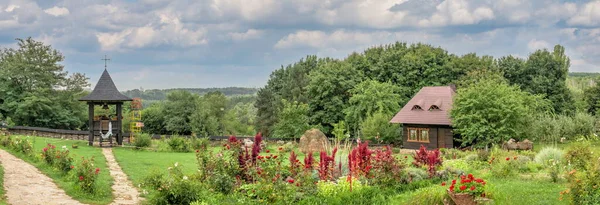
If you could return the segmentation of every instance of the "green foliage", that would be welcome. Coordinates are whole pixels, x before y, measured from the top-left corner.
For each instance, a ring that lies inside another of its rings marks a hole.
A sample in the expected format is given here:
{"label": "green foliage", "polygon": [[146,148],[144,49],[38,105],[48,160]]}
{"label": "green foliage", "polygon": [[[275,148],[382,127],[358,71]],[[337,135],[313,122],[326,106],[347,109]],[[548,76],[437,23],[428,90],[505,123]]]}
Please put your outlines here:
{"label": "green foliage", "polygon": [[568,189],[560,193],[562,198],[564,194],[567,194],[572,204],[600,204],[600,189],[597,188],[600,187],[600,159],[596,158],[585,162],[584,169],[580,169],[569,172],[567,176],[568,182]]}
{"label": "green foliage", "polygon": [[190,150],[189,143],[188,143],[186,138],[175,135],[172,135],[167,141],[168,144],[171,150],[177,152],[189,152]]}
{"label": "green foliage", "polygon": [[279,113],[278,122],[274,125],[274,129],[273,136],[280,138],[292,138],[296,139],[303,135],[306,130],[310,129],[309,120],[307,115],[308,113],[308,105],[304,103],[300,103],[296,101],[290,103],[286,99],[282,100],[283,108]]}
{"label": "green foliage", "polygon": [[[379,143],[383,142],[384,143],[394,143],[401,142],[400,127],[398,124],[394,124],[388,123],[393,114],[385,114],[381,112],[378,112],[370,116],[361,124],[361,128],[362,134],[365,139],[369,139],[375,141]],[[376,138],[379,137],[379,139]]]}
{"label": "green foliage", "polygon": [[164,107],[165,103],[160,102],[162,103],[155,103],[143,109],[142,122],[144,123],[144,127],[141,130],[145,133],[164,134],[168,132],[165,128],[165,122]]}
{"label": "green foliage", "polygon": [[201,184],[190,176],[185,175],[182,171],[181,166],[175,163],[173,167],[169,167],[167,175],[162,177],[155,174],[151,175],[145,180],[148,187],[155,191],[148,199],[151,204],[161,205],[172,204],[189,204],[196,201],[200,198],[199,194],[203,188]]}
{"label": "green foliage", "polygon": [[518,87],[510,86],[503,81],[489,79],[479,81],[467,87],[459,89],[458,93],[455,97],[452,111],[451,112],[452,121],[456,131],[460,133],[462,137],[462,145],[474,144],[478,147],[484,147],[492,144],[501,142],[514,137],[522,136],[523,131],[528,123],[528,117],[531,112],[528,108],[532,97],[525,93],[520,91]]}
{"label": "green foliage", "polygon": [[419,205],[421,204],[440,205],[445,204],[444,201],[451,201],[448,194],[446,190],[448,186],[435,186],[435,185],[416,190],[406,195],[406,197],[399,199],[393,201],[393,204]]}
{"label": "green foliage", "polygon": [[535,162],[544,165],[545,167],[549,167],[550,166],[554,163],[559,163],[563,162],[563,151],[560,149],[552,147],[546,147],[539,151],[539,153],[534,157]]}
{"label": "green foliage", "polygon": [[578,170],[583,170],[587,168],[586,165],[588,162],[593,160],[593,155],[590,142],[586,141],[576,142],[568,146],[565,152],[564,158],[565,162],[570,168]]}
{"label": "green foliage", "polygon": [[[138,89],[128,90],[122,93],[125,95],[132,98],[142,98],[143,102],[152,101],[161,101],[165,100],[169,92],[176,91],[185,91],[189,92],[193,94],[202,95],[206,94],[210,92],[220,92],[227,96],[238,97],[252,95],[256,94],[258,89],[254,88],[234,87],[226,87],[224,88],[186,88],[164,89]],[[146,105],[143,106],[146,107]]]}
{"label": "green foliage", "polygon": [[135,138],[134,142],[134,146],[139,148],[146,147],[150,147],[152,144],[152,140],[150,134],[145,133],[141,133],[137,138]]}
{"label": "green foliage", "polygon": [[398,93],[401,93],[400,88],[389,82],[383,83],[373,80],[367,80],[357,85],[349,91],[352,96],[348,102],[348,107],[344,110],[346,122],[348,122],[349,130],[356,133],[360,126],[368,117],[372,116],[376,113],[382,113],[386,115],[394,115],[400,108],[400,103],[404,104],[409,100],[403,97]]}
{"label": "green foliage", "polygon": [[197,108],[191,118],[191,124],[194,133],[198,136],[206,137],[213,135],[224,135],[224,120],[226,113],[225,108],[227,103],[227,99],[222,93],[216,92],[212,92],[203,96],[197,100]]}
{"label": "green foliage", "polygon": [[73,178],[77,185],[79,186],[81,190],[87,193],[94,193],[96,190],[96,182],[100,169],[94,166],[94,157],[87,158],[82,157],[82,159],[78,165],[74,167]]}
{"label": "green foliage", "polygon": [[165,129],[169,132],[174,134],[191,135],[192,129],[190,122],[193,114],[196,109],[196,102],[199,96],[190,93],[185,91],[172,91],[167,96],[167,100],[164,105],[163,110],[164,108],[163,114],[165,122]]}
{"label": "green foliage", "polygon": [[10,118],[18,125],[66,129],[84,128],[87,117],[86,105],[76,100],[85,95],[83,88],[89,85],[86,76],[80,73],[74,73],[69,76],[61,62],[65,59],[61,53],[50,46],[34,40],[29,38],[26,39],[17,39],[17,48],[5,49],[0,53],[0,103],[0,114]]}
{"label": "green foliage", "polygon": [[333,130],[332,134],[334,135],[336,140],[341,142],[342,141],[346,139],[350,136],[348,132],[347,133],[346,125],[344,121],[340,121],[340,122],[333,124]]}

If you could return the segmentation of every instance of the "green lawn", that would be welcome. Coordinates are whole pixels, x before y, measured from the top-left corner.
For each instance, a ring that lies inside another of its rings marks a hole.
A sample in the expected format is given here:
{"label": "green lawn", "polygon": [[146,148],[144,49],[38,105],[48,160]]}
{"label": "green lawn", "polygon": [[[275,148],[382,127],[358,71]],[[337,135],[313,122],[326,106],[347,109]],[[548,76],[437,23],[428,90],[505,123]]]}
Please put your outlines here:
{"label": "green lawn", "polygon": [[173,166],[176,162],[181,166],[186,173],[192,173],[198,169],[195,157],[195,153],[184,153],[162,152],[155,152],[143,150],[136,150],[128,148],[113,148],[113,152],[117,161],[123,170],[134,184],[135,187],[142,182],[143,178],[153,171],[160,171],[166,173],[168,167]]}
{"label": "green lawn", "polygon": [[[103,155],[101,148],[88,146],[86,141],[63,140],[50,138],[38,137],[30,137],[29,140],[33,141],[34,157],[28,157],[22,154],[6,148],[1,148],[31,164],[39,169],[43,173],[52,178],[55,183],[66,192],[66,194],[83,203],[92,204],[109,204],[114,198],[112,191],[113,178],[110,176],[106,162],[106,160]],[[75,177],[63,174],[50,166],[39,160],[42,149],[49,143],[55,145],[59,150],[63,145],[69,148],[71,156],[74,160],[74,166],[77,166],[81,160],[81,157],[94,157],[94,165],[101,170],[96,182],[97,192],[96,194],[92,195],[85,193],[79,190],[79,187],[74,184]],[[78,144],[79,148],[75,149],[71,148],[72,144]]]}
{"label": "green lawn", "polygon": [[1,164],[0,165],[0,205],[3,205],[7,204],[6,199],[4,186],[3,182],[4,176],[4,170]]}

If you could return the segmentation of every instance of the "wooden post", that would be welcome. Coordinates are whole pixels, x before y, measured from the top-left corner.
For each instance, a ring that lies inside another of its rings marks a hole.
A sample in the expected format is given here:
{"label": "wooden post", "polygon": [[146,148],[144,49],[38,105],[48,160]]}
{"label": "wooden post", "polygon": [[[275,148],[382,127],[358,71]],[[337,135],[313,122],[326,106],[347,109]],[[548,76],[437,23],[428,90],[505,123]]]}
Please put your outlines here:
{"label": "wooden post", "polygon": [[88,102],[89,108],[88,112],[89,114],[89,146],[93,146],[94,134],[94,120],[93,122],[94,114],[94,103],[92,102]]}
{"label": "wooden post", "polygon": [[117,132],[117,143],[118,145],[122,145],[123,136],[122,135],[122,102],[120,102],[116,104],[117,119],[118,123]]}

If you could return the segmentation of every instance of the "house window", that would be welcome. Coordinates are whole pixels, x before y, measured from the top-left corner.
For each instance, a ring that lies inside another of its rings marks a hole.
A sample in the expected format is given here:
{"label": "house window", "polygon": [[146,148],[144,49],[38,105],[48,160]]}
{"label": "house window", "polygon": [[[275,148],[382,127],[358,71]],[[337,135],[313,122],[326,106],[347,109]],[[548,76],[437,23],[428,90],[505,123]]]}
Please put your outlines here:
{"label": "house window", "polygon": [[413,110],[422,110],[422,108],[418,105],[414,105],[412,109]]}
{"label": "house window", "polygon": [[434,110],[439,110],[440,108],[436,105],[431,105],[431,108],[430,106],[429,111]]}
{"label": "house window", "polygon": [[413,142],[422,142],[429,143],[429,128],[407,128],[408,132],[408,140],[406,141]]}

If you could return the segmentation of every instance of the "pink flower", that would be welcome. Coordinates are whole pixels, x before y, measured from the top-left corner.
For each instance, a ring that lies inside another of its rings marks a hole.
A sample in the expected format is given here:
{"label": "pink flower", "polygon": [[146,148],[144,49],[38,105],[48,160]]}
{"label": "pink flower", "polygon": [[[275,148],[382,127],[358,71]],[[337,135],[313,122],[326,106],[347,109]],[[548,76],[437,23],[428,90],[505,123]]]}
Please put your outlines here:
{"label": "pink flower", "polygon": [[79,176],[79,180],[82,181],[84,180],[84,177],[83,176]]}

